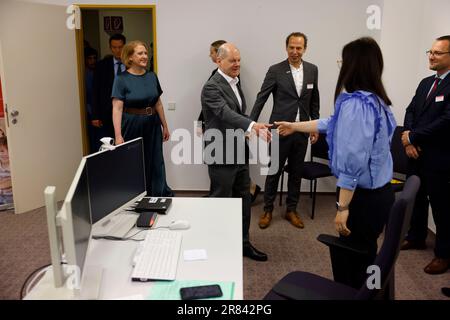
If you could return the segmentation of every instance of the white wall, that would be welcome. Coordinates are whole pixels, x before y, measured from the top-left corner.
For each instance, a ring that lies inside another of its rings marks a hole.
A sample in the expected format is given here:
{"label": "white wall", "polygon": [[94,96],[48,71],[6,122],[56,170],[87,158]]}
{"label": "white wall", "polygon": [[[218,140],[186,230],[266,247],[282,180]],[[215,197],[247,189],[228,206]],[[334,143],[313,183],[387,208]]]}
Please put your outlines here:
{"label": "white wall", "polygon": [[[349,41],[363,35],[369,35],[379,38],[379,32],[369,32],[366,27],[366,7],[379,1],[356,1],[352,0],[338,1],[283,1],[279,2],[256,0],[247,1],[231,0],[225,2],[202,0],[192,1],[173,0],[158,2],[157,19],[159,75],[164,91],[163,102],[174,101],[177,105],[176,111],[167,113],[171,128],[187,128],[192,130],[192,121],[196,119],[200,110],[200,90],[214,67],[208,57],[209,43],[217,39],[224,39],[235,43],[241,49],[241,79],[248,106],[252,107],[267,70],[269,66],[286,59],[285,38],[291,31],[302,31],[309,36],[308,50],[305,59],[319,66],[319,87],[321,94],[321,115],[326,116],[331,114],[334,88],[338,72],[336,61],[339,57],[342,46]],[[177,189],[209,189],[207,170],[204,165],[175,166],[166,162],[167,173],[170,184]],[[258,168],[252,168],[252,177],[259,185],[264,185],[264,177],[259,176]],[[271,110],[271,102],[268,102],[260,120],[267,121]],[[167,143],[166,148],[166,159],[170,159],[168,150],[173,143]],[[329,191],[334,190],[334,184],[330,183]]]}
{"label": "white wall", "polygon": [[[359,36],[368,35],[380,40],[386,64],[384,79],[388,92],[394,103],[394,110],[398,123],[402,123],[405,109],[411,98],[420,79],[428,74],[426,57],[423,52],[427,50],[434,38],[449,29],[448,13],[450,4],[447,0],[435,0],[431,1],[415,0],[364,1],[354,0],[299,1],[289,0],[275,2],[267,0],[230,1],[208,0],[185,1],[181,0],[166,0],[162,1],[134,0],[129,4],[156,4],[158,64],[159,75],[164,92],[162,99],[167,108],[167,102],[176,102],[176,111],[166,111],[171,130],[178,128],[192,128],[192,122],[198,115],[200,108],[200,89],[214,67],[208,57],[208,44],[214,40],[222,38],[236,43],[241,50],[243,87],[249,106],[252,106],[267,69],[272,64],[285,59],[284,38],[291,31],[303,31],[310,37],[309,47],[305,59],[319,65],[319,85],[321,93],[321,116],[329,116],[332,111],[332,98],[338,70],[335,62],[343,45]],[[177,166],[170,163],[170,150],[174,143],[166,143],[165,148],[166,164],[169,183],[175,189],[207,189],[209,184],[205,165]],[[383,23],[381,32],[368,31],[365,24],[367,6],[377,4],[383,7]],[[123,4],[123,0],[90,0],[81,2],[88,4]],[[34,2],[67,5],[73,1],[55,0],[28,0]],[[261,120],[267,120],[270,110],[270,101],[262,115]],[[322,185],[322,190],[332,190],[332,183]],[[54,44],[50,40],[42,45],[47,49]],[[263,185],[264,177],[256,177],[257,182]],[[256,170],[252,170],[255,177]]]}

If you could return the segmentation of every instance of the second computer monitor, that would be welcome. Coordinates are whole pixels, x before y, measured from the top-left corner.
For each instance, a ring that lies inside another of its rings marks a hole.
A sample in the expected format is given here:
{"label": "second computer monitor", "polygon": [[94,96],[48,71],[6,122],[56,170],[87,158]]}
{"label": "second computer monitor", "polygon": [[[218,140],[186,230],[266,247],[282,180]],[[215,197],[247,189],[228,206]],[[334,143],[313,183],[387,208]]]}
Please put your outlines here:
{"label": "second computer monitor", "polygon": [[144,195],[146,190],[145,171],[142,138],[138,138],[117,146],[114,150],[103,151],[86,157],[87,164],[89,188],[91,207],[92,223],[95,223],[133,199],[141,195]]}

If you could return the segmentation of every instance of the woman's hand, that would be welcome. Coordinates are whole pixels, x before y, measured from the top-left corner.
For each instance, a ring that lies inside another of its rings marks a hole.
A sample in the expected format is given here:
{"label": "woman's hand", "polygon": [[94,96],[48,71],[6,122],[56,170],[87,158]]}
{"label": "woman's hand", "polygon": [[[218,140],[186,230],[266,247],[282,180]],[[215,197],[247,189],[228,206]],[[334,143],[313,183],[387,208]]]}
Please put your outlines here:
{"label": "woman's hand", "polygon": [[349,215],[349,211],[348,209],[343,211],[338,211],[336,215],[335,222],[335,227],[338,233],[343,236],[349,236],[351,232],[347,227],[347,222]]}
{"label": "woman's hand", "polygon": [[287,136],[292,134],[295,132],[294,128],[294,124],[290,122],[286,122],[282,121],[283,122],[273,122],[278,126],[277,130],[278,134],[282,136]]}
{"label": "woman's hand", "polygon": [[170,136],[170,134],[169,130],[167,126],[163,126],[163,142],[165,142],[169,140]]}
{"label": "woman's hand", "polygon": [[118,136],[120,137],[116,137],[115,142],[115,144],[116,146],[121,144],[125,142],[122,136]]}

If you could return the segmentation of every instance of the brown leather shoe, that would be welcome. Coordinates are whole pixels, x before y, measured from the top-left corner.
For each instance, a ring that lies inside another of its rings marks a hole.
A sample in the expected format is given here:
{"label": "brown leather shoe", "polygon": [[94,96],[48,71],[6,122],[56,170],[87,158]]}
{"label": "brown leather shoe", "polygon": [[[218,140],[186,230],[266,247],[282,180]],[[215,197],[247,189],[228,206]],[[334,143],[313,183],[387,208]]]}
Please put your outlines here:
{"label": "brown leather shoe", "polygon": [[287,212],[285,218],[293,225],[298,228],[304,228],[304,225],[302,221],[296,212],[292,211],[288,211],[290,212]]}
{"label": "brown leather shoe", "polygon": [[418,242],[406,240],[405,239],[401,245],[400,250],[409,250],[411,249],[422,250],[426,249],[426,243],[424,242]]}
{"label": "brown leather shoe", "polygon": [[446,272],[450,267],[450,259],[444,259],[435,257],[424,269],[425,272],[429,274],[441,274]]}
{"label": "brown leather shoe", "polygon": [[270,212],[265,212],[260,218],[259,223],[259,227],[262,229],[264,229],[268,227],[269,226],[272,219],[272,213]]}

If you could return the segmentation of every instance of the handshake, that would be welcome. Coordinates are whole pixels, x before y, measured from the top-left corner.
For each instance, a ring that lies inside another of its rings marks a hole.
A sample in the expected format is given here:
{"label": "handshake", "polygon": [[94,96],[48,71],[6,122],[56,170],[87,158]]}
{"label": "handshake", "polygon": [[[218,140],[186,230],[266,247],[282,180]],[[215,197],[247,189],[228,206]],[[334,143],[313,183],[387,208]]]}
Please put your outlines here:
{"label": "handshake", "polygon": [[272,136],[270,130],[274,125],[277,126],[277,133],[282,136],[287,136],[292,134],[295,132],[307,132],[311,133],[310,138],[313,145],[318,139],[317,126],[316,122],[312,121],[304,122],[287,122],[283,121],[279,122],[277,121],[273,123],[275,124],[255,123],[252,128],[256,135],[268,142],[271,142]]}

